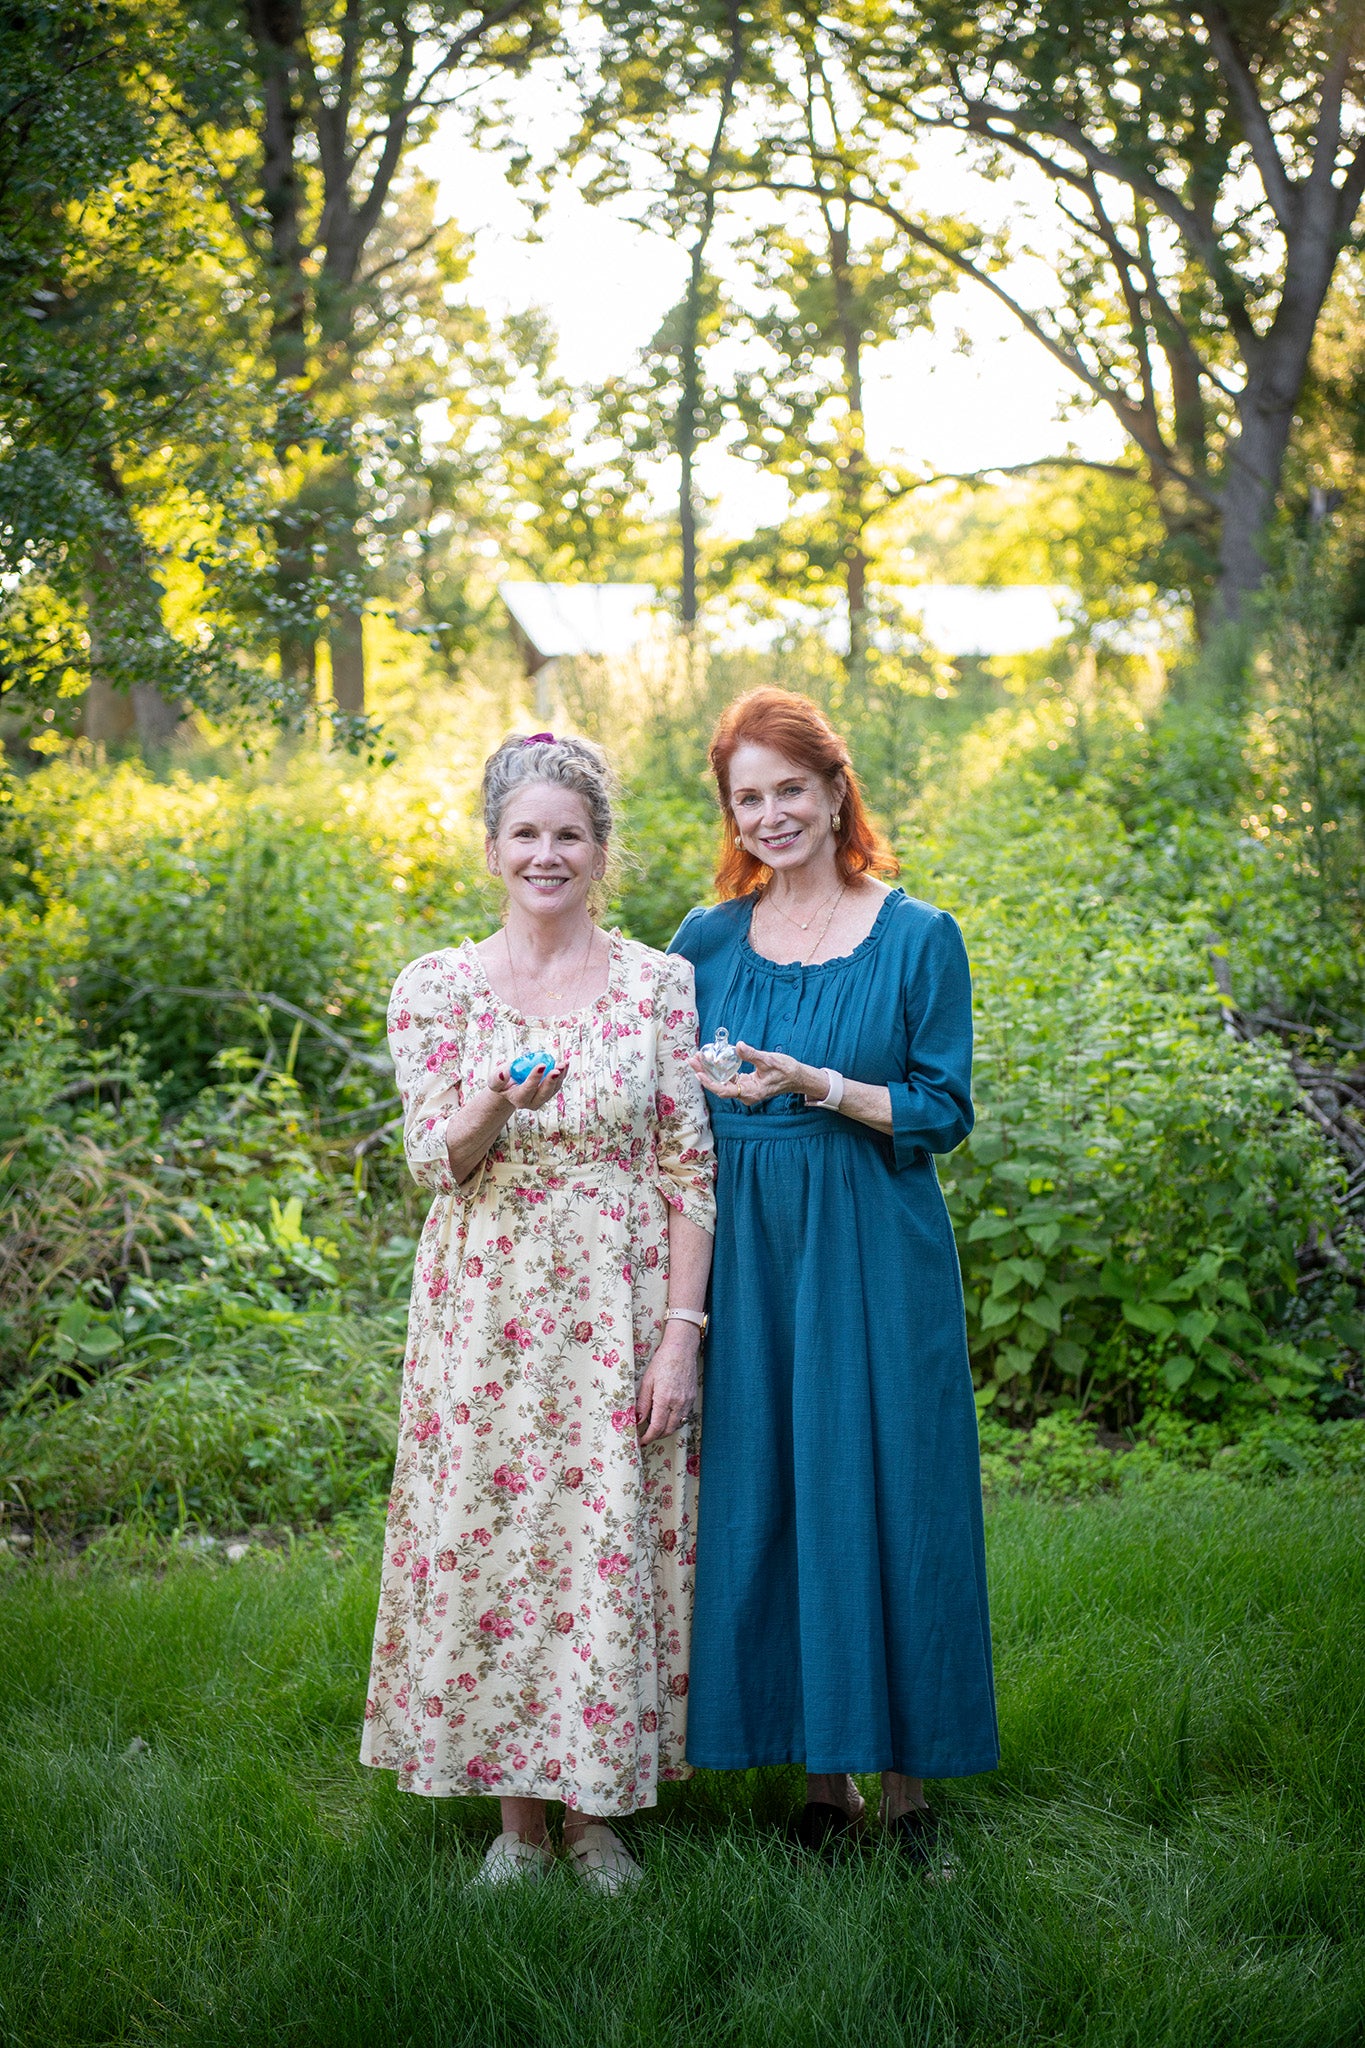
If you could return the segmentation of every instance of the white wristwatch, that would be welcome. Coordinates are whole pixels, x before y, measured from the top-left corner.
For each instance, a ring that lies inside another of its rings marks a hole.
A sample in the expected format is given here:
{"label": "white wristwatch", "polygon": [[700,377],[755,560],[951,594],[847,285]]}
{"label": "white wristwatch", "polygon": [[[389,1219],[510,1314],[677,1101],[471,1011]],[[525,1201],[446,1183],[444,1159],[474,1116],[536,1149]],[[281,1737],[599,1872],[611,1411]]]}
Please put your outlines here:
{"label": "white wristwatch", "polygon": [[670,1308],[666,1310],[665,1320],[683,1320],[696,1326],[704,1337],[709,1324],[709,1316],[703,1311],[679,1308]]}
{"label": "white wristwatch", "polygon": [[817,1100],[812,1106],[832,1111],[838,1110],[843,1100],[845,1089],[845,1078],[839,1073],[829,1068],[823,1070],[827,1083],[827,1096]]}

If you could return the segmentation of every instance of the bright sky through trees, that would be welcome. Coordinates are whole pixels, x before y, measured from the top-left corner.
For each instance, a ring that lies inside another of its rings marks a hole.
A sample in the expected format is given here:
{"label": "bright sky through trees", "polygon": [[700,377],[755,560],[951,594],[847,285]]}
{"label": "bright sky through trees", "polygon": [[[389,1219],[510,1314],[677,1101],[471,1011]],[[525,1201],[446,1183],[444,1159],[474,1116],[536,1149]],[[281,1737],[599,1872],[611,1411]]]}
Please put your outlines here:
{"label": "bright sky through trees", "polygon": [[[437,138],[423,153],[424,167],[440,181],[440,209],[476,237],[469,289],[490,311],[543,307],[559,335],[559,368],[574,383],[599,382],[626,369],[684,288],[687,261],[681,248],[634,224],[620,207],[590,206],[567,183],[558,185],[534,242],[531,213],[509,183],[498,155],[469,142],[458,111],[446,115]],[[1122,437],[1106,411],[1059,417],[1079,387],[980,290],[969,285],[940,300],[935,330],[888,344],[870,355],[866,394],[869,448],[874,458],[895,457],[934,472],[973,471],[1061,453],[1071,447],[1093,460],[1123,460]],[[715,501],[716,529],[736,535],[782,515],[786,495],[779,479],[711,449],[702,458],[702,487]],[[995,218],[1002,210],[1001,189],[962,169],[949,147],[929,136],[922,157],[921,203],[929,210]],[[510,87],[514,135],[525,138],[556,121],[554,98],[543,79],[531,78]],[[1008,185],[1011,204],[1035,198],[1033,240],[1040,241],[1048,215],[1047,193],[1027,194],[1018,174]]]}

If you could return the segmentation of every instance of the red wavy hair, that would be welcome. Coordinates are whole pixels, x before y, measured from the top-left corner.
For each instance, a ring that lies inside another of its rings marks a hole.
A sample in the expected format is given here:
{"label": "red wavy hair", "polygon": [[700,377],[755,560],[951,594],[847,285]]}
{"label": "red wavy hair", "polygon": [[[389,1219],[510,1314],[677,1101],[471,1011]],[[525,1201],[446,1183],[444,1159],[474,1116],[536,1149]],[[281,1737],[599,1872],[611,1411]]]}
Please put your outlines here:
{"label": "red wavy hair", "polygon": [[845,884],[863,873],[896,874],[899,865],[868,813],[846,744],[814,702],[802,695],[767,686],[745,693],[724,710],[713,733],[709,754],[723,809],[723,840],[716,872],[717,895],[723,901],[749,894],[770,880],[771,870],[742,845],[731,802],[730,763],[737,748],[746,743],[766,746],[801,768],[818,773],[831,783],[842,772],[847,786],[839,804],[840,824],[835,836],[837,871]]}

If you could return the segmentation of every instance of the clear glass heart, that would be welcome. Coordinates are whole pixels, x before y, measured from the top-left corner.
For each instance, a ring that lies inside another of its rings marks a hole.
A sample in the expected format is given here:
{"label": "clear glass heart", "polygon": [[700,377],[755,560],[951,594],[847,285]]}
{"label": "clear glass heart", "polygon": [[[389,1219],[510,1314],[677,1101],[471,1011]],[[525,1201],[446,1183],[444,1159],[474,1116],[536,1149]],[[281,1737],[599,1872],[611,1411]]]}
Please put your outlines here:
{"label": "clear glass heart", "polygon": [[707,1073],[715,1081],[722,1084],[735,1080],[743,1062],[737,1048],[730,1042],[727,1029],[723,1026],[718,1028],[715,1039],[700,1047],[700,1058]]}

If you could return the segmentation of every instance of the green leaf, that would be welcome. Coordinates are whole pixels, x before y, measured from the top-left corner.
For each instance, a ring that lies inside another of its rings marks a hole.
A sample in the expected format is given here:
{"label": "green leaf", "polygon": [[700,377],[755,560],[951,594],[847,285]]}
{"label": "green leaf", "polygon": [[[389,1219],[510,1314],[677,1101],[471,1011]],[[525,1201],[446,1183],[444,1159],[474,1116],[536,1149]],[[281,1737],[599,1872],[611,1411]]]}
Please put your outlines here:
{"label": "green leaf", "polygon": [[1167,1360],[1161,1367],[1160,1376],[1166,1386],[1174,1392],[1185,1386],[1195,1371],[1195,1361],[1188,1356],[1180,1355]]}
{"label": "green leaf", "polygon": [[83,1357],[96,1361],[112,1356],[122,1348],[121,1336],[116,1328],[107,1322],[91,1329],[78,1340],[77,1348]]}
{"label": "green leaf", "polygon": [[1042,1252],[1047,1252],[1053,1248],[1061,1235],[1061,1225],[1055,1222],[1027,1225],[1027,1235],[1034,1245]]}
{"label": "green leaf", "polygon": [[991,1297],[998,1299],[1004,1297],[1018,1287],[1023,1277],[1023,1262],[1012,1258],[1007,1258],[998,1262],[994,1268],[991,1289]]}
{"label": "green leaf", "polygon": [[1086,1361],[1087,1353],[1081,1345],[1068,1339],[1063,1339],[1052,1346],[1052,1357],[1061,1371],[1073,1377],[1079,1375]]}
{"label": "green leaf", "polygon": [[1218,1276],[1224,1257],[1222,1252],[1206,1251],[1183,1273],[1165,1287],[1155,1292],[1155,1298],[1165,1301],[1186,1299]]}
{"label": "green leaf", "polygon": [[1122,1312],[1124,1319],[1134,1326],[1150,1334],[1161,1336],[1170,1334],[1176,1327],[1176,1320],[1171,1311],[1154,1301],[1123,1301]]}
{"label": "green leaf", "polygon": [[1017,1304],[1007,1299],[988,1297],[982,1307],[980,1315],[980,1326],[985,1330],[1000,1328],[1014,1321],[1017,1314]]}
{"label": "green leaf", "polygon": [[1196,1309],[1179,1318],[1178,1326],[1181,1333],[1196,1351],[1200,1350],[1219,1323],[1218,1310]]}
{"label": "green leaf", "polygon": [[1061,1327],[1061,1313],[1057,1304],[1045,1295],[1040,1295],[1022,1305],[1024,1316],[1031,1320],[1052,1334],[1059,1334]]}
{"label": "green leaf", "polygon": [[308,1239],[301,1229],[302,1201],[298,1196],[290,1197],[283,1209],[273,1194],[270,1198],[271,1234],[276,1245],[285,1250],[308,1244]]}
{"label": "green leaf", "polygon": [[1103,1293],[1120,1300],[1136,1299],[1143,1290],[1143,1274],[1141,1269],[1118,1259],[1110,1259],[1105,1262],[1101,1270],[1100,1282]]}
{"label": "green leaf", "polygon": [[1011,1218],[988,1213],[977,1216],[967,1233],[968,1242],[1001,1237],[1013,1231],[1015,1226]]}

